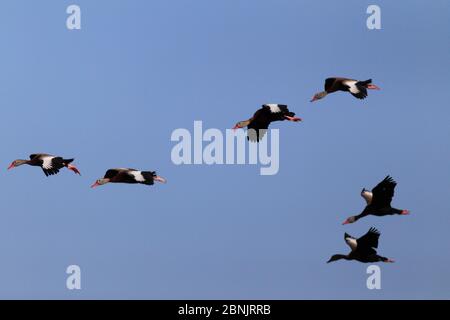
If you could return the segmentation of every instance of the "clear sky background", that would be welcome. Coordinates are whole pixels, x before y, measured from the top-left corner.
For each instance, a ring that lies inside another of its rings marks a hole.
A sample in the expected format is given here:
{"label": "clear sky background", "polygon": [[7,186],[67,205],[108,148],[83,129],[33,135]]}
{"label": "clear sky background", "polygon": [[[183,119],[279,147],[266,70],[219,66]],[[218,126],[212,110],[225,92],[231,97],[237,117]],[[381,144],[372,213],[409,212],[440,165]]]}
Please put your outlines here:
{"label": "clear sky background", "polygon": [[[450,223],[449,118],[450,2],[445,0],[427,1],[304,1],[284,0],[60,1],[9,1],[1,2],[0,140],[2,153],[0,177],[0,298],[27,298],[252,299],[363,299],[450,298]],[[259,166],[176,166],[170,160],[172,130],[179,128],[192,129],[194,120],[202,120],[205,128],[230,129],[237,121],[246,119],[264,103],[285,103],[305,121],[301,123],[277,123],[272,128],[281,128],[280,172],[274,176],[259,176]],[[359,237],[373,225],[382,232],[378,253],[396,260],[395,264],[382,264],[382,291],[366,289],[366,264],[345,261],[325,264],[332,254],[349,252],[343,239],[344,231]],[[411,210],[411,216],[369,217],[348,226],[340,225],[347,216],[359,213],[365,205],[359,193],[363,187],[372,188],[389,173],[398,181],[393,205]],[[372,78],[382,91],[371,91],[363,102],[340,92],[311,105],[310,96],[323,89],[323,80],[330,76],[345,76],[360,79]],[[8,163],[38,151],[74,158],[83,176],[79,177],[67,170],[47,179],[39,168],[24,166],[7,172]],[[169,180],[166,185],[108,185],[90,190],[89,185],[114,166],[153,170]],[[66,7],[76,2],[82,9],[82,31],[69,31],[66,27]],[[66,287],[66,267],[74,263],[82,267],[82,290],[69,291]],[[378,4],[382,11],[382,30],[368,31],[366,10],[369,4]]]}

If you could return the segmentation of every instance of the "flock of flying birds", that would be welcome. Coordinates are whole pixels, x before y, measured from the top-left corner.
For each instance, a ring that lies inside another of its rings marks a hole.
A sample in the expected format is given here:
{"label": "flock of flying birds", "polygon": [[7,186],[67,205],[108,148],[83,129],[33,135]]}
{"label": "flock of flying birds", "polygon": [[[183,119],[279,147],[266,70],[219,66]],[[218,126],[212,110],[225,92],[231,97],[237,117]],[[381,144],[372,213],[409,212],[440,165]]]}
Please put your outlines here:
{"label": "flock of flying birds", "polygon": [[[353,223],[368,215],[382,216],[389,215],[407,215],[410,211],[391,207],[396,182],[388,176],[370,191],[363,189],[360,195],[366,200],[367,204],[363,211],[358,215],[347,218],[343,224]],[[264,104],[251,118],[237,123],[233,129],[247,128],[247,139],[253,142],[260,142],[272,122],[285,120],[293,122],[298,122],[302,120],[289,110],[286,104]],[[344,259],[349,260],[356,260],[362,262],[394,262],[391,259],[378,255],[376,250],[380,234],[375,228],[371,228],[365,235],[357,239],[345,233],[344,239],[351,249],[350,253],[346,255],[340,254],[333,255],[328,262]],[[157,175],[155,171],[143,171],[127,168],[116,168],[107,170],[103,178],[98,179],[91,187],[97,187],[109,183],[120,183],[152,185],[156,182],[167,183],[164,178]],[[367,89],[380,90],[377,86],[372,84],[372,80],[360,81],[347,78],[333,77],[325,80],[324,91],[315,94],[311,100],[313,102],[323,98],[331,93],[339,91],[347,92],[359,99],[364,99],[368,96]],[[11,169],[25,164],[41,168],[46,176],[57,174],[61,168],[66,168],[81,176],[80,171],[72,164],[74,160],[48,154],[40,153],[31,155],[29,160],[18,159],[13,161],[7,169]]]}

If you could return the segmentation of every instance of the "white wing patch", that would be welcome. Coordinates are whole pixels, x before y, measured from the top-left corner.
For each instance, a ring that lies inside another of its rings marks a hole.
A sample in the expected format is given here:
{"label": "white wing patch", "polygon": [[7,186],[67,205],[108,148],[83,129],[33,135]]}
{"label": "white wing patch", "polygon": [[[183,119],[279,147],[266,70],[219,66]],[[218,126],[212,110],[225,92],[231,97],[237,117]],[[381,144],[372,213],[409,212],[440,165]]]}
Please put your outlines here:
{"label": "white wing patch", "polygon": [[356,239],[352,238],[345,238],[346,243],[348,244],[352,251],[354,251],[357,247],[357,243]]}
{"label": "white wing patch", "polygon": [[52,169],[52,161],[54,157],[46,156],[41,158],[43,162],[42,167],[45,169]]}
{"label": "white wing patch", "polygon": [[145,180],[145,179],[142,174],[141,171],[129,171],[129,174],[131,174],[137,182],[144,182]]}
{"label": "white wing patch", "polygon": [[267,104],[267,107],[268,105],[272,113],[277,113],[281,112],[280,108],[279,108],[278,104]]}
{"label": "white wing patch", "polygon": [[343,81],[343,84],[347,85],[348,87],[349,85],[349,91],[352,93],[356,94],[360,92],[360,91],[357,87],[356,85],[357,81],[353,80],[346,80],[348,81]]}
{"label": "white wing patch", "polygon": [[366,200],[367,205],[370,205],[372,201],[373,196],[372,192],[368,191],[369,190],[365,190],[361,192],[361,196]]}

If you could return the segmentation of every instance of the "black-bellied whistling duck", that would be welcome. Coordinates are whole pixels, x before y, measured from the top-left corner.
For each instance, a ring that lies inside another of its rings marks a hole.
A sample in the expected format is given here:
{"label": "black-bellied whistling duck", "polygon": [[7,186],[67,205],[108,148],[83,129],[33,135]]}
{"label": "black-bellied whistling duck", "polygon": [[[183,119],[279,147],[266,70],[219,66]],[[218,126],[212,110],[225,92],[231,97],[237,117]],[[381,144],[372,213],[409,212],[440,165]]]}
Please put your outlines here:
{"label": "black-bellied whistling duck", "polygon": [[355,222],[361,218],[370,215],[381,216],[398,214],[401,215],[405,215],[409,214],[409,210],[398,209],[391,207],[391,202],[394,195],[394,190],[397,183],[388,175],[384,180],[380,182],[377,186],[373,188],[371,192],[365,189],[361,190],[361,196],[365,199],[367,204],[365,208],[362,213],[356,216],[352,216],[345,220],[342,224],[347,224]]}
{"label": "black-bellied whistling duck", "polygon": [[167,181],[161,177],[156,175],[156,172],[152,171],[141,171],[133,169],[125,168],[117,168],[115,169],[110,169],[105,173],[104,178],[96,180],[96,182],[91,186],[92,188],[109,183],[122,183],[137,184],[153,185],[155,180],[156,181],[163,183]]}
{"label": "black-bellied whistling duck", "polygon": [[47,154],[30,154],[30,160],[26,160],[18,159],[13,161],[8,168],[8,170],[19,166],[25,164],[33,166],[37,166],[41,167],[43,171],[46,176],[57,174],[61,168],[65,167],[77,174],[82,175],[79,171],[75,166],[71,164],[75,159],[64,159],[60,157]]}
{"label": "black-bellied whistling duck", "polygon": [[257,142],[261,140],[266,132],[271,122],[289,120],[287,121],[297,122],[302,120],[301,118],[295,117],[295,113],[289,111],[287,105],[279,104],[264,104],[261,108],[254,113],[253,117],[247,120],[238,122],[233,128],[234,129],[248,127],[247,136],[248,140],[255,142]]}
{"label": "black-bellied whistling duck", "polygon": [[325,81],[324,91],[315,94],[310,102],[313,102],[323,98],[328,94],[338,91],[344,91],[349,92],[355,97],[359,99],[363,99],[367,97],[367,89],[379,90],[379,87],[371,83],[373,79],[369,79],[364,81],[360,81],[352,79],[337,77],[327,78]]}
{"label": "black-bellied whistling duck", "polygon": [[374,228],[370,228],[370,230],[363,236],[357,239],[345,233],[344,237],[345,241],[351,249],[350,253],[346,255],[340,254],[333,255],[328,261],[328,263],[342,259],[349,260],[356,260],[363,263],[382,262],[390,263],[395,262],[388,258],[380,256],[374,248],[378,248],[378,242],[380,234],[379,231]]}

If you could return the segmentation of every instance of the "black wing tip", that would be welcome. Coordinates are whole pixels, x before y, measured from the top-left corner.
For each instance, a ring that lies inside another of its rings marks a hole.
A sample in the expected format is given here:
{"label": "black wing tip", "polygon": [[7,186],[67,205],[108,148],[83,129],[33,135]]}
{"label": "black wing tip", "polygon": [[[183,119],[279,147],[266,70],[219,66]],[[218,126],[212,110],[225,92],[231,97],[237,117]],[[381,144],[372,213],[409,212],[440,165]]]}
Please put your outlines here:
{"label": "black wing tip", "polygon": [[356,93],[350,93],[356,98],[362,100],[364,100],[368,95],[363,93],[361,90],[360,92],[355,94]]}
{"label": "black wing tip", "polygon": [[398,183],[391,177],[393,176],[387,175],[383,181],[389,183],[396,185]]}
{"label": "black wing tip", "polygon": [[369,229],[369,233],[371,233],[379,236],[380,235],[381,235],[380,231],[375,228],[376,227],[372,227]]}
{"label": "black wing tip", "polygon": [[55,175],[59,173],[59,170],[57,169],[43,169],[44,174],[48,177],[52,175]]}

